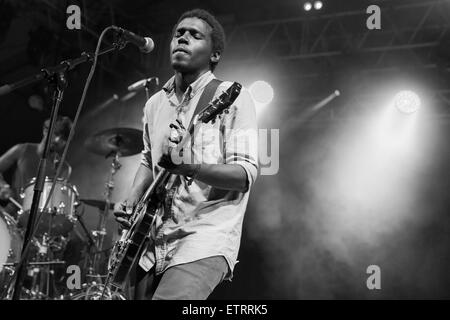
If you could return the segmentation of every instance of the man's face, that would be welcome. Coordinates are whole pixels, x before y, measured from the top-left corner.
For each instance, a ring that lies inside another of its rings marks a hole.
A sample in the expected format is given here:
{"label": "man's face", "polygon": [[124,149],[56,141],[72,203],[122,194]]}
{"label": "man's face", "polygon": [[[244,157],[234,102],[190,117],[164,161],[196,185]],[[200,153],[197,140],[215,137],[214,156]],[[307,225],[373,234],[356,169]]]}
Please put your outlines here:
{"label": "man's face", "polygon": [[[55,133],[53,136],[53,138],[50,142],[50,151],[53,152],[62,153],[67,142],[66,138],[63,135]],[[48,129],[46,128],[45,127],[43,134],[43,140],[44,142],[48,133]]]}
{"label": "man's face", "polygon": [[213,54],[212,49],[211,33],[212,29],[206,22],[198,18],[193,17],[183,19],[176,27],[173,35],[170,47],[171,63],[174,70],[181,72],[195,72],[208,70],[212,59],[216,59],[217,54]]}
{"label": "man's face", "polygon": [[50,149],[58,153],[62,153],[65,147],[67,140],[61,135],[54,135],[53,140],[52,140]]}

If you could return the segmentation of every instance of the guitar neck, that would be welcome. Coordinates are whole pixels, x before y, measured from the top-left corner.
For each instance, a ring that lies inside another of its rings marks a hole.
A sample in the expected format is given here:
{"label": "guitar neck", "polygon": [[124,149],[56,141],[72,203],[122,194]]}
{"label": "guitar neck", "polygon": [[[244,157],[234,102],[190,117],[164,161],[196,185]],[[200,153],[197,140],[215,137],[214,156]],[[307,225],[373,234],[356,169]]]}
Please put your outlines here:
{"label": "guitar neck", "polygon": [[165,169],[163,168],[162,168],[157,175],[142,197],[140,201],[141,205],[149,201],[151,197],[159,186],[166,184],[169,179],[171,175],[171,173]]}
{"label": "guitar neck", "polygon": [[[169,179],[171,178],[172,174],[165,169],[163,167],[159,172],[146,192],[142,198],[141,202],[146,203],[144,202],[148,201],[152,193],[160,186],[166,184]],[[189,137],[195,132],[195,127],[198,125],[195,118],[190,125],[187,131],[190,134],[186,134],[174,149],[173,152],[180,152],[182,148],[186,145]]]}

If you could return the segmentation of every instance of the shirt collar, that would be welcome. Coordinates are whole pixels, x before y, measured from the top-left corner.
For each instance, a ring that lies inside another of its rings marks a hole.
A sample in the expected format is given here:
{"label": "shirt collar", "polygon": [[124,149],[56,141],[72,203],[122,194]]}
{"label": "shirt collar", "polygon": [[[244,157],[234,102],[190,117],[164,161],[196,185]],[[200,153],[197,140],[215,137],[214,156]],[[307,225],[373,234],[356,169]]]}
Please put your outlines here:
{"label": "shirt collar", "polygon": [[[194,96],[195,96],[197,92],[205,87],[211,80],[216,78],[212,72],[211,71],[207,71],[207,72],[200,76],[199,78],[189,85],[185,93],[186,97],[190,99]],[[175,76],[172,76],[166,83],[162,88],[166,93],[168,97],[172,96],[175,92]]]}

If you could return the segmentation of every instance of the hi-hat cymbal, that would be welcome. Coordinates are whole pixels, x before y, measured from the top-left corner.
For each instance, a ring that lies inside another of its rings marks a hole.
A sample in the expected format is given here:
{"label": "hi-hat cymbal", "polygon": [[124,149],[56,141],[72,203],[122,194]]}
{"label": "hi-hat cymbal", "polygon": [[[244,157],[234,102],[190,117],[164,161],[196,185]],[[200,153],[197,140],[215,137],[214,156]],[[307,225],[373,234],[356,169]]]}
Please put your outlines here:
{"label": "hi-hat cymbal", "polygon": [[[106,201],[105,200],[91,199],[80,199],[80,201],[86,204],[97,208],[101,210],[104,210],[106,205]],[[112,202],[110,202],[109,207],[110,210],[114,209],[114,203]]]}
{"label": "hi-hat cymbal", "polygon": [[136,154],[142,151],[143,145],[142,137],[143,131],[131,128],[111,128],[97,133],[87,139],[84,146],[90,151],[96,154],[108,157],[117,154],[121,156],[128,156]]}

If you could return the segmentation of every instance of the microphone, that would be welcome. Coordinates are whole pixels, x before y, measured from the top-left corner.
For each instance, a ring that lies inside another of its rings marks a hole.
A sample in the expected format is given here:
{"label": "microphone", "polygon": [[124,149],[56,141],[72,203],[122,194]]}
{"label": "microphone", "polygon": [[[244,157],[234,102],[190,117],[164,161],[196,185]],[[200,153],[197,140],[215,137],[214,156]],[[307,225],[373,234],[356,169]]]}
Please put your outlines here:
{"label": "microphone", "polygon": [[137,35],[134,33],[130,31],[113,25],[114,26],[110,26],[123,37],[126,41],[131,43],[139,47],[142,52],[147,53],[151,52],[154,49],[155,45],[152,39],[148,37],[144,37]]}
{"label": "microphone", "polygon": [[12,91],[12,86],[8,84],[6,84],[1,86],[0,87],[0,96],[8,93]]}
{"label": "microphone", "polygon": [[136,82],[128,86],[128,91],[136,91],[141,90],[141,89],[146,87],[151,81],[154,81],[157,87],[159,85],[159,81],[158,77],[152,77],[150,78],[144,79]]}

